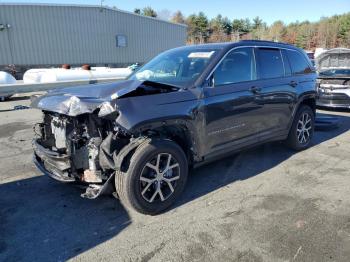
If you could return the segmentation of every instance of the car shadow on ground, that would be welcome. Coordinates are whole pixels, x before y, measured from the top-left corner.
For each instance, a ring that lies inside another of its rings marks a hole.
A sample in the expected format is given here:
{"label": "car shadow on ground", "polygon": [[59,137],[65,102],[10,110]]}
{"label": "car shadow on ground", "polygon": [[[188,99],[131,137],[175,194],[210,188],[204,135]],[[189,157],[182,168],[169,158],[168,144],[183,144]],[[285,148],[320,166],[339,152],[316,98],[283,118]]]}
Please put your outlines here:
{"label": "car shadow on ground", "polygon": [[[171,208],[176,208],[193,200],[216,190],[220,188],[240,180],[245,180],[260,174],[278,165],[297,153],[285,146],[283,142],[271,142],[233,155],[194,170],[191,170],[185,191],[180,200]],[[338,126],[329,128],[316,129],[311,146],[315,146],[326,141],[334,138],[350,130],[350,117],[335,114],[333,110],[332,114],[322,113],[317,113],[317,117],[336,117],[338,121]]]}
{"label": "car shadow on ground", "polygon": [[110,196],[104,196],[95,200],[89,200],[78,197],[82,190],[72,185],[62,184],[44,176],[41,176],[0,185],[0,261],[64,261],[96,246],[116,236],[131,223],[128,213],[117,200]]}
{"label": "car shadow on ground", "polygon": [[[82,190],[73,186],[56,182],[44,176],[41,176],[0,185],[0,261],[62,261],[76,256],[116,236],[133,222],[121,203],[110,196],[103,196],[95,200],[89,200],[78,197]],[[292,156],[295,152],[288,149],[281,143],[268,143],[268,144],[236,154],[190,172],[187,186],[182,196],[171,209],[182,206],[196,199],[227,185],[239,180],[246,180],[274,167]],[[339,116],[340,125],[337,129],[320,132],[316,132],[313,141],[313,146],[338,136],[350,129],[350,117]]]}

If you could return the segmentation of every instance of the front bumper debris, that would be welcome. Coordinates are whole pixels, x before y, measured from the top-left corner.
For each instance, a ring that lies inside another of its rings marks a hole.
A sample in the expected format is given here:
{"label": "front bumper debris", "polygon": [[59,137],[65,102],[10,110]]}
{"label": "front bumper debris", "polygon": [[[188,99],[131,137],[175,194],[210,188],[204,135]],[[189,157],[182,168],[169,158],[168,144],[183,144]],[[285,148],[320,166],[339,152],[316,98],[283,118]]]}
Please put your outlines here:
{"label": "front bumper debris", "polygon": [[70,162],[68,155],[58,153],[50,150],[41,146],[35,139],[32,144],[33,144],[34,152],[33,161],[36,166],[42,173],[51,177],[52,178],[61,182],[73,182],[77,180],[73,177],[69,176],[69,172],[68,172],[71,167]]}
{"label": "front bumper debris", "polygon": [[[40,172],[58,181],[63,182],[83,182],[76,178],[69,175],[70,167],[71,169],[70,161],[68,155],[58,153],[50,150],[41,146],[35,139],[33,142],[34,151],[33,162]],[[114,173],[102,184],[84,184],[86,187],[86,192],[80,195],[82,197],[90,199],[94,199],[103,194],[110,194],[115,191],[114,186]]]}

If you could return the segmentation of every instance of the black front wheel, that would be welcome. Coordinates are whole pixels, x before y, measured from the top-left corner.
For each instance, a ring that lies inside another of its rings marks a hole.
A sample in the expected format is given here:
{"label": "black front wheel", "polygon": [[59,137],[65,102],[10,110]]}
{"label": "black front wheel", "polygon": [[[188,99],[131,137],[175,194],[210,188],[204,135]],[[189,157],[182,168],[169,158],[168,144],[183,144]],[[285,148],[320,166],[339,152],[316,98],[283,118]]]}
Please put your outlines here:
{"label": "black front wheel", "polygon": [[162,212],[172,204],[182,192],[185,186],[187,180],[188,166],[186,157],[182,149],[175,143],[169,140],[154,139],[140,146],[135,152],[131,158],[129,168],[127,172],[116,172],[116,189],[120,199],[125,206],[130,207],[141,213],[153,215]]}
{"label": "black front wheel", "polygon": [[296,114],[286,142],[287,142],[288,146],[297,151],[303,150],[307,148],[311,145],[311,141],[313,136],[315,123],[315,117],[314,113],[310,107],[306,105],[302,105],[298,110]]}

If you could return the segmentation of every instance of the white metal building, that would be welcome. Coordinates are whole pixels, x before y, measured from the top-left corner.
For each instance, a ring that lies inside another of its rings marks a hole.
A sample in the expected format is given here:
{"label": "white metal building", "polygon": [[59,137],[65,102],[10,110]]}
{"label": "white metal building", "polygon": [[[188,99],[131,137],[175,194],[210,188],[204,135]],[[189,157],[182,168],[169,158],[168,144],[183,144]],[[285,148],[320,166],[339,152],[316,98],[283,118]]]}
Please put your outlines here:
{"label": "white metal building", "polygon": [[137,62],[143,63],[164,50],[184,45],[186,40],[186,26],[169,22],[124,11],[97,6],[67,5],[37,4],[20,4],[0,3],[0,66],[12,64],[17,66],[30,65],[58,65],[66,63],[73,65],[89,64],[96,65],[125,65]]}

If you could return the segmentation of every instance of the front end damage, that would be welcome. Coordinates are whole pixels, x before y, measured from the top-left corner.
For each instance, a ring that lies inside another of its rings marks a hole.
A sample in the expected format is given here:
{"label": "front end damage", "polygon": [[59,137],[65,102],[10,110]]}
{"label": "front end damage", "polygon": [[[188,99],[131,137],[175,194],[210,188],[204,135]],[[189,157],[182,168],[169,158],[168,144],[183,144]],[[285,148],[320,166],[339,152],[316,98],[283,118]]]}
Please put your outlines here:
{"label": "front end damage", "polygon": [[76,182],[89,186],[87,192],[84,196],[91,198],[95,198],[100,194],[107,190],[107,181],[113,177],[116,168],[114,163],[117,158],[120,150],[130,143],[132,137],[117,127],[115,122],[100,118],[93,114],[84,114],[76,117],[72,117],[55,113],[44,111],[43,122],[36,125],[35,130],[36,137],[33,141],[34,155],[34,162],[39,169],[44,173],[57,180],[63,182]]}
{"label": "front end damage", "polygon": [[[147,95],[147,89],[144,83],[127,82],[127,87],[125,91],[125,83],[118,84],[112,88],[108,85],[99,85],[77,89],[70,89],[50,93],[46,96],[40,97],[32,103],[32,107],[41,109],[43,113],[42,122],[34,126],[35,137],[33,141],[34,155],[34,163],[41,172],[56,180],[63,182],[73,182],[86,186],[86,192],[81,196],[89,198],[95,198],[101,194],[114,192],[114,175],[117,170],[122,170],[124,162],[130,152],[146,140],[141,132],[133,133],[120,125],[117,120],[121,113],[116,102],[119,98],[128,96]],[[150,90],[149,94],[172,92],[178,89],[167,87]]]}
{"label": "front end damage", "polygon": [[337,108],[350,108],[350,49],[340,48],[337,48],[326,51],[316,58],[316,63],[317,69],[319,73],[318,82],[318,94],[317,105],[319,106]]}
{"label": "front end damage", "polygon": [[350,108],[350,75],[349,78],[344,78],[338,77],[340,78],[332,79],[328,78],[318,79],[318,96],[317,105],[320,106],[338,108]]}

